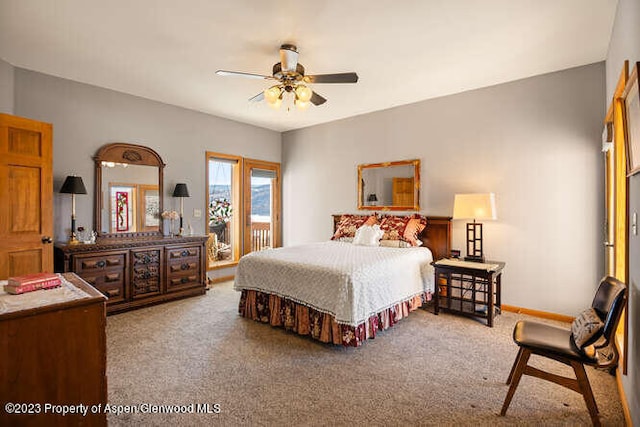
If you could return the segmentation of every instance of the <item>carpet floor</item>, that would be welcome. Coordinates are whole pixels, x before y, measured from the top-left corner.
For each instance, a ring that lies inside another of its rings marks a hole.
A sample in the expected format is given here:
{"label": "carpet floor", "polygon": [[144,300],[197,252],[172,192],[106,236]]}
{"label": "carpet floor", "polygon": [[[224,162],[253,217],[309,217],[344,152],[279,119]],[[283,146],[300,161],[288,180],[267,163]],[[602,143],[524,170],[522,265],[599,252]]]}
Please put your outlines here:
{"label": "carpet floor", "polygon": [[[228,282],[213,286],[205,295],[112,316],[107,319],[107,356],[108,394],[112,412],[107,415],[110,426],[129,425],[161,426],[236,425],[475,425],[591,425],[589,415],[581,395],[549,382],[527,376],[523,377],[506,416],[498,415],[507,390],[505,381],[518,350],[510,335],[516,321],[527,316],[505,313],[497,317],[493,329],[473,319],[442,313],[438,316],[427,310],[419,310],[359,348],[347,348],[323,344],[237,315],[238,295]],[[603,425],[623,426],[624,419],[614,377],[605,372],[587,369]],[[561,364],[532,356],[531,364],[570,377],[573,370]],[[163,413],[177,409],[188,413]]]}

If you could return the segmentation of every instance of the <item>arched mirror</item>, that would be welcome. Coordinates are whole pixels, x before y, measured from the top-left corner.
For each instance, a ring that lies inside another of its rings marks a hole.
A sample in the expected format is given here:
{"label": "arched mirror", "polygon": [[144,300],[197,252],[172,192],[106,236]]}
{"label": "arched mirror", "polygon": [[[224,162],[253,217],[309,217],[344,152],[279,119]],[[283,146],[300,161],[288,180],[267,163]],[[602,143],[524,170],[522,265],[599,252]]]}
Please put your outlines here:
{"label": "arched mirror", "polygon": [[358,165],[358,209],[367,210],[419,210],[420,168],[420,159],[369,164]]}
{"label": "arched mirror", "polygon": [[94,222],[100,236],[111,237],[121,236],[126,237],[162,235],[162,222],[160,217],[163,207],[163,169],[165,165],[159,155],[152,149],[138,145],[123,143],[112,143],[102,146],[95,156],[95,203]]}

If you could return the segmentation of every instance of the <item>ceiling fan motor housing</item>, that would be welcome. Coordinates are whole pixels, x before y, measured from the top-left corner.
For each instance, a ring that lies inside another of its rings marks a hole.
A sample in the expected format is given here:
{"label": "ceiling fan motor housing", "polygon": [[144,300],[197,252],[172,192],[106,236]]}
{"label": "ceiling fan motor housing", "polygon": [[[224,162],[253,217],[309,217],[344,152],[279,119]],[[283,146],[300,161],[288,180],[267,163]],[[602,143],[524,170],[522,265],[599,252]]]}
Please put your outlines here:
{"label": "ceiling fan motor housing", "polygon": [[283,72],[281,62],[274,64],[272,76],[280,80],[284,80],[297,81],[302,80],[303,76],[304,78],[305,69],[303,65],[299,63],[296,66],[295,72]]}

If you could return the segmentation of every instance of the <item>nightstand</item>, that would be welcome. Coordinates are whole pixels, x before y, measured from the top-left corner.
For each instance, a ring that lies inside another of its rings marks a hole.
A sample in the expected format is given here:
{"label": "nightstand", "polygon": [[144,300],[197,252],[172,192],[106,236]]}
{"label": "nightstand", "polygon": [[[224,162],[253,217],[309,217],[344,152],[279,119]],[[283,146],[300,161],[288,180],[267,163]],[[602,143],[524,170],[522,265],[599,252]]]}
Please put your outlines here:
{"label": "nightstand", "polygon": [[505,263],[497,261],[487,261],[483,263],[464,261],[456,259],[442,259],[432,263],[435,269],[435,280],[436,294],[434,300],[434,313],[438,315],[440,308],[459,314],[486,319],[488,327],[492,327],[495,313],[500,313],[501,307],[501,276]]}

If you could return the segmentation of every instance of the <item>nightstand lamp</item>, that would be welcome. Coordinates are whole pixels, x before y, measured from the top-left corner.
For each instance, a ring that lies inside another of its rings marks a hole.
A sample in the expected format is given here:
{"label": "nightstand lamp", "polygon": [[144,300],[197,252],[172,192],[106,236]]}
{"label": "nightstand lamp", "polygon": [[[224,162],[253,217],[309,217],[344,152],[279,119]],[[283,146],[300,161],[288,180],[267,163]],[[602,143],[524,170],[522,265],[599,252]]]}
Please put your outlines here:
{"label": "nightstand lamp", "polygon": [[177,183],[173,193],[173,197],[177,197],[180,198],[180,225],[179,236],[184,236],[183,219],[183,198],[190,197],[186,183]]}
{"label": "nightstand lamp", "polygon": [[67,176],[60,190],[60,194],[61,193],[71,194],[72,205],[71,228],[71,234],[69,239],[68,244],[78,244],[79,242],[76,235],[76,215],[75,194],[87,194],[87,192],[81,177],[73,175],[74,176]]}
{"label": "nightstand lamp", "polygon": [[496,220],[495,193],[476,193],[472,194],[455,194],[453,220],[466,219],[472,219],[473,223],[467,223],[466,231],[467,243],[467,255],[464,259],[467,261],[484,262],[483,245],[483,234],[482,223],[476,222],[476,220]]}

